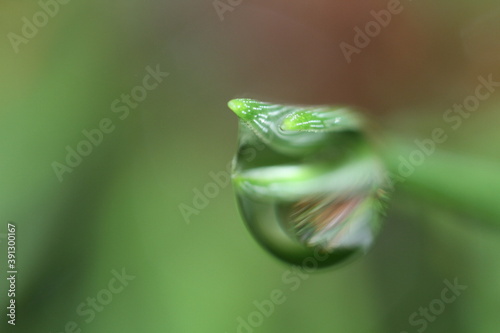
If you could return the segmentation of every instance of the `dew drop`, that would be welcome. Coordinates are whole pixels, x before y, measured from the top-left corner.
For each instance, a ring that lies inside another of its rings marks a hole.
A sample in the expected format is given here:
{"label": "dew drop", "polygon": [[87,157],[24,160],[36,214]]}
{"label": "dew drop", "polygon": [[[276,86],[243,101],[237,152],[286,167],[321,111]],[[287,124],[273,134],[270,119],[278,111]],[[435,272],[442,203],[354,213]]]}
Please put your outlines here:
{"label": "dew drop", "polygon": [[261,245],[276,257],[289,263],[303,266],[324,267],[337,264],[368,250],[379,230],[387,196],[388,182],[384,166],[362,131],[363,122],[359,115],[344,107],[296,107],[270,104],[248,99],[231,100],[228,105],[239,117],[239,147],[233,163],[233,184],[241,214],[250,232]]}

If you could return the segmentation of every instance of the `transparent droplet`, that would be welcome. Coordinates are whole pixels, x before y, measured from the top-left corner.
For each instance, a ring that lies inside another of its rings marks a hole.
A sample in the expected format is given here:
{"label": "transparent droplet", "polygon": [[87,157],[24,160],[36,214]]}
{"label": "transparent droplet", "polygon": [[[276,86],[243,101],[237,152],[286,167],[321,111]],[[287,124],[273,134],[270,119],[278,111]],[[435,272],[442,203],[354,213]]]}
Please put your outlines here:
{"label": "transparent droplet", "polygon": [[384,166],[362,131],[363,124],[362,119],[347,108],[318,107],[308,108],[277,105],[246,99],[229,101],[229,106],[239,117],[239,148],[234,160],[232,178],[240,210],[249,230],[260,244],[275,256],[289,263],[315,267],[322,267],[337,264],[356,254],[365,252],[372,244],[379,229],[386,199],[386,190],[388,183]]}

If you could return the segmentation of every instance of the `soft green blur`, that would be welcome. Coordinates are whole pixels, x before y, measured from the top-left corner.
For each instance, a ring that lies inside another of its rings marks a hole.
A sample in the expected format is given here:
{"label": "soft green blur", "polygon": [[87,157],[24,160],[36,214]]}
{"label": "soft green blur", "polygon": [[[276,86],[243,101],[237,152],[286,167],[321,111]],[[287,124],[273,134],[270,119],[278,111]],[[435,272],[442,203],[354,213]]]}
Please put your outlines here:
{"label": "soft green blur", "polygon": [[[466,182],[448,177],[438,185],[457,192],[480,174],[482,181],[500,161],[499,132],[500,89],[451,131],[442,113],[475,92],[478,77],[491,75],[500,82],[499,10],[497,1],[404,2],[405,9],[347,65],[338,44],[353,41],[354,26],[363,26],[371,19],[370,10],[387,8],[386,0],[355,6],[349,2],[245,1],[224,13],[222,22],[211,1],[73,1],[60,5],[56,14],[15,52],[7,34],[21,34],[24,15],[30,20],[41,8],[37,2],[7,1],[2,3],[0,66],[2,75],[0,95],[0,268],[1,332],[229,332],[364,332],[368,333],[415,332],[423,325],[411,325],[408,318],[440,297],[448,279],[468,287],[425,327],[425,332],[497,333],[500,322],[499,222],[482,202],[474,205],[487,213],[463,212],[460,202],[473,196],[457,196],[458,202],[438,202],[422,187],[409,192],[396,186],[386,224],[369,255],[340,268],[311,273],[299,272],[269,256],[250,236],[239,215],[231,186],[227,184],[227,169],[237,146],[237,117],[227,108],[227,100],[244,97],[283,103],[353,105],[362,108],[374,124],[374,132],[385,131],[398,135],[411,144],[429,137],[436,126],[446,128],[449,139],[438,147],[462,155],[460,169],[471,172]],[[6,243],[7,223],[11,220],[17,227],[16,327],[7,324]],[[66,164],[67,146],[74,150],[85,137],[84,132],[106,127],[101,142],[59,181],[52,163]],[[127,107],[121,96],[144,84],[145,75],[159,67],[165,75],[140,103]],[[111,280],[123,269],[134,278],[108,300]],[[268,302],[277,289],[283,293],[271,312]],[[249,317],[259,327],[239,328],[242,319],[248,323]],[[486,192],[499,198],[500,189],[493,187]],[[254,314],[265,303],[267,316]],[[88,305],[96,297],[107,304]]]}

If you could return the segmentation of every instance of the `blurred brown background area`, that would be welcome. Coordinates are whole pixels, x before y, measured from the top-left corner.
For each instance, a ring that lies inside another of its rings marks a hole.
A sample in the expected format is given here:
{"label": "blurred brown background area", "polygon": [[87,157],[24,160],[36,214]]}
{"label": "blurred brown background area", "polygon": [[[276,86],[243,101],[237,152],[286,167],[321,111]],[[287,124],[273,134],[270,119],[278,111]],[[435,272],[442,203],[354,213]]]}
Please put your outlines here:
{"label": "blurred brown background area", "polygon": [[[387,112],[391,110],[405,108],[409,105],[422,105],[461,93],[470,85],[475,85],[478,73],[498,73],[498,61],[485,64],[481,59],[481,54],[498,51],[498,26],[496,32],[475,23],[477,16],[486,15],[499,7],[495,4],[479,6],[464,2],[439,4],[414,1],[400,1],[401,14],[392,15],[389,25],[382,29],[359,54],[353,54],[351,63],[347,62],[339,45],[344,42],[354,46],[355,26],[364,30],[367,23],[375,20],[372,13],[387,9],[388,1],[374,1],[359,3],[320,1],[248,1],[241,4],[246,10],[225,11],[223,24],[207,22],[217,50],[217,57],[223,58],[230,75],[235,75],[234,84],[250,83],[239,89],[265,99],[277,99],[307,104],[322,103],[342,103],[360,105],[374,112]],[[483,49],[470,50],[473,38],[464,33],[469,30],[476,31],[470,34],[483,36]]]}

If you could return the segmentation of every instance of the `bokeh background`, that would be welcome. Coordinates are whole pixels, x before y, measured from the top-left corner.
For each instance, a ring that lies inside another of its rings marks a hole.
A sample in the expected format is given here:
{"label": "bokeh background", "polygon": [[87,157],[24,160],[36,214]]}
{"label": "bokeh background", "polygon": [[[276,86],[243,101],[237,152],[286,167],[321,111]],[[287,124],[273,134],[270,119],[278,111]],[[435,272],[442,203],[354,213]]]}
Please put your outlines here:
{"label": "bokeh background", "polygon": [[[56,13],[29,39],[14,48],[8,33],[22,34],[23,16],[30,21],[42,7],[37,1],[5,1],[0,4],[1,111],[0,116],[0,240],[2,332],[224,332],[417,332],[422,326],[411,325],[408,316],[441,296],[445,279],[457,281],[468,288],[422,331],[498,333],[500,300],[499,221],[494,217],[483,219],[458,207],[438,205],[421,191],[412,192],[408,185],[396,188],[385,225],[371,253],[341,268],[308,274],[294,292],[281,276],[291,268],[268,255],[250,236],[240,218],[230,185],[220,187],[219,193],[187,220],[180,211],[181,204],[192,206],[196,191],[213,181],[209,173],[224,171],[236,148],[237,119],[225,105],[230,98],[250,97],[273,102],[311,104],[349,104],[363,109],[383,133],[394,133],[409,142],[428,137],[434,127],[443,125],[442,113],[474,92],[478,77],[492,75],[500,81],[500,6],[496,0],[462,1],[400,1],[404,9],[348,64],[339,46],[343,41],[353,45],[354,29],[374,20],[369,11],[387,8],[387,1],[307,1],[289,0],[216,2],[232,8],[219,15],[212,1],[75,1],[60,3]],[[457,176],[454,186],[460,188],[462,179],[485,173],[477,160],[500,164],[500,91],[483,103],[439,148],[455,152],[470,162],[468,175]],[[82,131],[96,129],[103,118],[110,118],[115,127],[60,183],[52,167],[54,161],[65,163],[67,145],[73,148],[85,137]],[[16,326],[7,325],[6,238],[8,220],[17,224],[18,281]],[[149,66],[170,73],[123,121],[111,108],[112,102],[141,84]],[[108,287],[114,271],[123,271],[135,278],[88,322],[76,312],[79,305]],[[281,289],[287,298],[258,327],[240,328],[238,320],[256,311],[255,301],[267,300],[274,289]]]}

